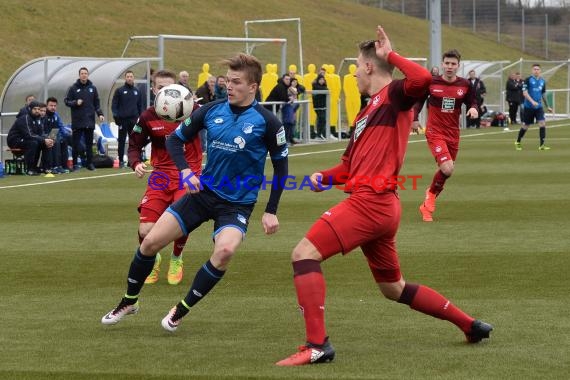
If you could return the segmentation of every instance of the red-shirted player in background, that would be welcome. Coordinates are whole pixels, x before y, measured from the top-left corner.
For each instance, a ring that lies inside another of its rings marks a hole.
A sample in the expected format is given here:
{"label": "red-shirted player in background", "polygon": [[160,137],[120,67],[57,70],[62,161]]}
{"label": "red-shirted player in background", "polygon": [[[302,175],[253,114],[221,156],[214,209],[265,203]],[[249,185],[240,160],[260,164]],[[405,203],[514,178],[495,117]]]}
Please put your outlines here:
{"label": "red-shirted player in background", "polygon": [[[397,176],[402,165],[407,146],[413,115],[412,107],[427,90],[431,80],[431,74],[421,66],[402,57],[392,51],[390,42],[380,25],[377,29],[377,40],[360,43],[355,75],[360,93],[371,97],[370,103],[356,116],[355,130],[339,165],[311,175],[311,180],[316,190],[324,188],[318,183],[329,184],[344,184],[349,197],[323,213],[292,252],[292,262],[298,302],[304,318],[306,330],[306,343],[294,354],[276,363],[280,366],[294,366],[328,362],[334,360],[335,352],[325,331],[324,312],[326,286],[321,268],[321,262],[340,252],[346,254],[360,246],[367,259],[371,272],[383,295],[389,299],[409,305],[413,309],[453,323],[463,331],[469,342],[475,343],[489,337],[492,326],[477,320],[466,314],[437,292],[426,286],[406,283],[401,276],[395,240],[401,213],[400,202],[394,186],[385,186],[374,181],[362,181],[364,177],[393,178]],[[407,78],[403,80],[392,80],[392,74],[395,65]]]}
{"label": "red-shirted player in background", "polygon": [[[159,117],[151,105],[141,114],[129,138],[129,145],[128,152],[129,164],[138,178],[143,178],[146,173],[150,173],[147,188],[138,208],[140,221],[138,233],[140,244],[149,232],[166,208],[184,195],[186,191],[183,186],[179,185],[179,171],[167,152],[165,144],[168,136],[173,133],[180,123],[167,121]],[[167,278],[170,285],[177,285],[182,280],[183,270],[182,251],[186,243],[187,235],[175,241],[169,267]],[[194,173],[201,174],[202,155],[193,152],[202,152],[199,136],[186,145],[195,147],[186,149],[186,159]],[[176,73],[162,69],[153,74],[153,90],[155,94],[163,87],[176,83]],[[159,274],[161,258],[159,253],[151,273],[144,282],[148,284],[157,283]],[[154,170],[148,170],[145,163],[141,161],[141,153],[145,145],[151,141],[151,164]]]}
{"label": "red-shirted player in background", "polygon": [[[439,169],[435,174],[430,187],[426,190],[425,199],[419,209],[424,222],[432,222],[436,199],[443,189],[445,182],[452,174],[454,170],[454,162],[458,154],[460,136],[459,121],[462,103],[468,107],[467,116],[477,119],[478,115],[478,108],[475,93],[471,91],[468,80],[457,76],[461,55],[457,50],[450,50],[443,54],[443,74],[439,76],[434,76],[429,87],[428,100],[428,117],[425,135],[431,152],[435,159]],[[425,101],[425,96],[415,107],[416,119]],[[417,131],[419,123],[415,120],[411,129]]]}

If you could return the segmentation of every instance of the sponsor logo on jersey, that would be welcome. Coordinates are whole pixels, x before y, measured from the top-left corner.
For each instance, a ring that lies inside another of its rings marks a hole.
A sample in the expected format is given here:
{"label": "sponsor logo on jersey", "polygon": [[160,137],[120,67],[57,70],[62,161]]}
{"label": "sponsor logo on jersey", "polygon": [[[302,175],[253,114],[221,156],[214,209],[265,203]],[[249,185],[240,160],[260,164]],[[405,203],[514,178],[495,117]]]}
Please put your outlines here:
{"label": "sponsor logo on jersey", "polygon": [[214,123],[217,124],[222,124],[224,122],[223,118],[217,117],[219,118],[214,119]]}
{"label": "sponsor logo on jersey", "polygon": [[357,140],[364,129],[366,125],[368,115],[366,117],[356,122],[354,134],[354,141],[356,141]]}
{"label": "sponsor logo on jersey", "polygon": [[276,137],[276,144],[279,146],[286,144],[286,139],[285,130],[283,126],[282,125],[278,131],[277,130]]}
{"label": "sponsor logo on jersey", "polygon": [[455,98],[443,97],[442,100],[441,111],[444,112],[448,113],[453,111],[455,108]]}
{"label": "sponsor logo on jersey", "polygon": [[253,124],[249,123],[244,123],[242,130],[245,134],[249,134],[252,133],[254,126]]}
{"label": "sponsor logo on jersey", "polygon": [[240,136],[236,136],[233,141],[239,148],[240,149],[244,149],[245,145],[246,145],[246,141]]}

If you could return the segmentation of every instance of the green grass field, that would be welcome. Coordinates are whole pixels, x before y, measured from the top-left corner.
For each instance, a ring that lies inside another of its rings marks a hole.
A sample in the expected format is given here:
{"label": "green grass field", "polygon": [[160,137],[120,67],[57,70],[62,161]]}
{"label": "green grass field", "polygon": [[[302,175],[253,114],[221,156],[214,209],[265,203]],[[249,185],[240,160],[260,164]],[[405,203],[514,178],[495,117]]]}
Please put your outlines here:
{"label": "green grass field", "polygon": [[[273,363],[291,353],[304,339],[303,321],[297,310],[289,256],[293,247],[320,213],[344,197],[337,189],[318,194],[307,191],[285,191],[279,211],[281,229],[275,236],[264,236],[259,221],[269,192],[262,192],[246,239],[221,283],[186,317],[175,335],[164,332],[159,322],[169,309],[185,295],[195,271],[210,257],[212,224],[204,225],[193,233],[185,251],[186,275],[180,287],[169,286],[164,279],[143,289],[139,314],[109,328],[100,324],[100,318],[114,307],[124,292],[128,267],[137,244],[137,205],[146,184],[126,171],[111,169],[62,175],[54,179],[11,176],[0,180],[2,279],[0,287],[0,379],[496,379],[567,379],[569,374],[570,322],[568,315],[568,279],[570,236],[570,126],[566,122],[549,122],[548,138],[552,151],[538,152],[538,130],[528,131],[522,152],[514,151],[515,132],[504,132],[498,128],[465,131],[455,173],[439,199],[435,223],[423,223],[417,210],[436,167],[421,136],[412,136],[402,175],[422,175],[417,191],[410,188],[400,191],[403,213],[399,236],[399,249],[403,273],[408,281],[426,284],[440,291],[467,312],[496,326],[490,340],[478,345],[465,345],[462,333],[451,324],[418,313],[381,297],[359,251],[323,263],[327,286],[327,328],[338,355],[335,363],[299,368],[278,368]],[[345,143],[292,147],[290,162],[291,175],[301,176],[337,163]]]}

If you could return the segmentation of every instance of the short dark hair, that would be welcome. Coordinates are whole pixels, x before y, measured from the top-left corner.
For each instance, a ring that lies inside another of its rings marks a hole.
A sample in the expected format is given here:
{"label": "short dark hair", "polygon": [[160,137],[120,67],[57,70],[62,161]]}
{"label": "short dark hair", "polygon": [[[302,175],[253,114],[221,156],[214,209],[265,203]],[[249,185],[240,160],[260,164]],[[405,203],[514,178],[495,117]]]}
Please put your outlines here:
{"label": "short dark hair", "polygon": [[244,53],[240,53],[232,57],[221,62],[231,70],[237,71],[241,71],[245,72],[246,79],[250,84],[255,83],[259,86],[261,82],[263,70],[259,61],[256,57]]}
{"label": "short dark hair", "polygon": [[83,72],[83,70],[87,71],[88,74],[89,72],[89,70],[85,67],[81,67],[78,72],[80,74],[82,70]]}
{"label": "short dark hair", "polygon": [[169,70],[158,70],[153,73],[152,76],[153,82],[157,77],[164,78],[170,78],[176,81],[177,77],[175,73],[173,71]]}
{"label": "short dark hair", "polygon": [[367,40],[359,43],[358,47],[360,52],[362,56],[374,62],[376,66],[387,73],[392,74],[394,69],[394,66],[390,64],[386,61],[379,59],[376,53],[376,44],[377,40]]}
{"label": "short dark hair", "polygon": [[461,59],[461,55],[458,50],[454,49],[453,49],[446,51],[442,56],[442,60],[444,60],[446,58],[456,58],[460,63]]}
{"label": "short dark hair", "polygon": [[541,65],[537,63],[536,63],[531,66],[533,67],[537,67],[541,68]]}
{"label": "short dark hair", "polygon": [[57,104],[58,102],[57,98],[53,97],[48,97],[46,100],[46,104],[52,102]]}

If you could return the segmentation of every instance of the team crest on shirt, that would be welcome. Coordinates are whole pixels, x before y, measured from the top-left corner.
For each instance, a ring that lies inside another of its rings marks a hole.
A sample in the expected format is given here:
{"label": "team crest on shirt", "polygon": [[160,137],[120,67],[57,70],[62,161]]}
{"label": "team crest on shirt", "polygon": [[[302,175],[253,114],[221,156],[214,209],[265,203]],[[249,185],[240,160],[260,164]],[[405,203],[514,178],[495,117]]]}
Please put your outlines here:
{"label": "team crest on shirt", "polygon": [[440,153],[442,151],[442,147],[438,145],[439,146],[436,146],[434,150],[435,150],[436,153]]}
{"label": "team crest on shirt", "polygon": [[380,102],[380,96],[378,95],[376,96],[375,96],[372,102],[373,107],[374,106],[377,106]]}
{"label": "team crest on shirt", "polygon": [[356,141],[364,129],[366,125],[368,115],[362,119],[358,120],[355,125],[354,137],[354,141]]}
{"label": "team crest on shirt", "polygon": [[460,88],[460,89],[457,90],[457,95],[460,97],[464,95],[464,90]]}
{"label": "team crest on shirt", "polygon": [[254,126],[253,124],[249,123],[244,123],[244,127],[243,125],[242,130],[245,134],[249,134],[252,133]]}

